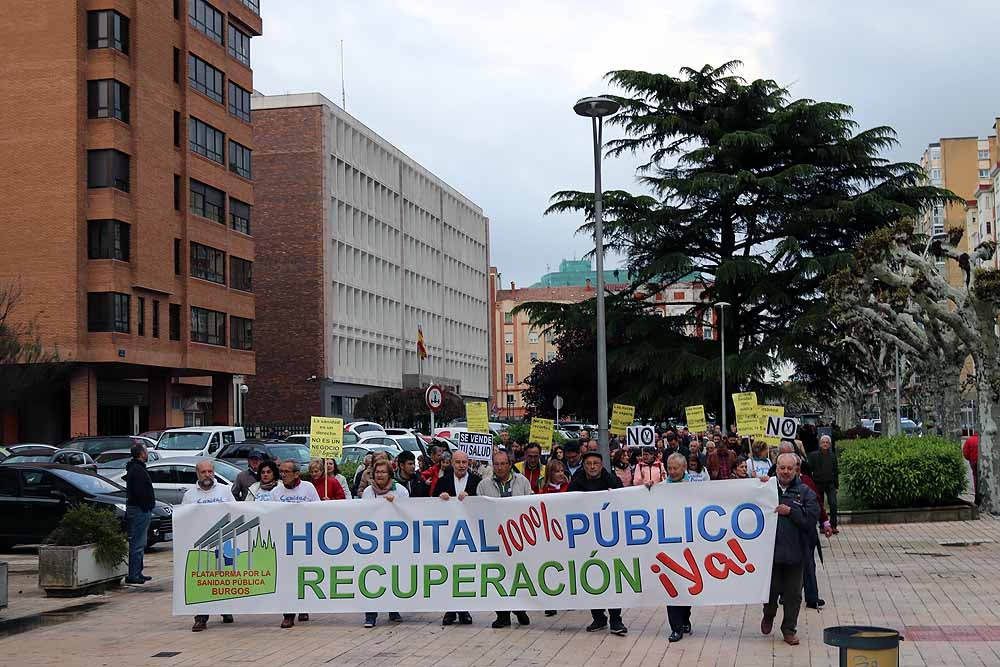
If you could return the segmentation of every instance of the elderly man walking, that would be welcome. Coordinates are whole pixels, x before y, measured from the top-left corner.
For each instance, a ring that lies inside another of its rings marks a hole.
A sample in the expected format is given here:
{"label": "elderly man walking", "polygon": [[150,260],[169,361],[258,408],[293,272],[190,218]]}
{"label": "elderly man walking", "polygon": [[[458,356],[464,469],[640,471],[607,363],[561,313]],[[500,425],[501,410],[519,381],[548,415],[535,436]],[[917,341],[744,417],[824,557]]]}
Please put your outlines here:
{"label": "elderly man walking", "polygon": [[[493,457],[493,476],[480,482],[476,491],[478,496],[496,498],[504,498],[516,496],[528,496],[532,495],[531,485],[525,477],[512,469],[512,464],[509,452],[501,449],[494,452]],[[511,627],[511,611],[496,611],[496,619],[492,624],[492,629]],[[524,610],[514,612],[519,624],[525,626],[530,625],[530,619]]]}
{"label": "elderly man walking", "polygon": [[822,506],[825,499],[829,506],[830,523],[834,534],[838,533],[837,493],[839,486],[839,467],[836,453],[832,450],[832,438],[828,435],[823,435],[819,440],[819,448],[807,456],[812,479],[816,486],[818,501]]}
{"label": "elderly man walking", "polygon": [[798,645],[797,622],[802,596],[804,558],[809,541],[819,517],[819,506],[815,493],[804,484],[797,475],[798,458],[795,454],[785,453],[778,456],[776,467],[779,503],[775,510],[778,516],[769,599],[763,608],[761,631],[766,635],[772,632],[779,596],[782,600],[783,616],[781,627],[784,641],[790,645]]}

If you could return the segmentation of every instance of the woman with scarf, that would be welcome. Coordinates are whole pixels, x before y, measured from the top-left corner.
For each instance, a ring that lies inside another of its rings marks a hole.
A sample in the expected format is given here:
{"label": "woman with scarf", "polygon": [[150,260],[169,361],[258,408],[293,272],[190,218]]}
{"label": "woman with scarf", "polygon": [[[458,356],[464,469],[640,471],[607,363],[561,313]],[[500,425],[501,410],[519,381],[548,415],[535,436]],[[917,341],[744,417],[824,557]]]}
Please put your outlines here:
{"label": "woman with scarf", "polygon": [[[409,494],[406,488],[396,482],[393,478],[390,465],[387,460],[377,459],[372,468],[372,483],[364,491],[361,496],[361,500],[369,500],[382,499],[388,502],[393,502],[397,498],[408,498]],[[371,628],[376,625],[378,612],[369,612],[365,614],[364,628]],[[401,622],[403,617],[397,612],[389,612],[389,620],[393,622]]]}

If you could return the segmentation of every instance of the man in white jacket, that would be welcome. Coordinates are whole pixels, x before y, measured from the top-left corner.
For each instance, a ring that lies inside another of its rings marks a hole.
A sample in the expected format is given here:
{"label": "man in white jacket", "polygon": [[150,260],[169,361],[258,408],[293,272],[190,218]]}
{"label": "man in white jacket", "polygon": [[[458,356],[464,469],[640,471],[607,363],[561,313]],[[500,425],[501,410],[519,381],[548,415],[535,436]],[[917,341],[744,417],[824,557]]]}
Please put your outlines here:
{"label": "man in white jacket", "polygon": [[[214,465],[211,460],[203,460],[196,465],[197,479],[197,484],[189,488],[185,493],[182,500],[182,504],[210,504],[228,502],[236,502],[230,488],[217,482],[214,471]],[[192,628],[192,632],[200,632],[206,629],[209,616],[205,615],[196,615],[194,624]],[[222,614],[223,623],[232,623],[234,619],[230,614]],[[219,548],[223,548],[220,543]]]}

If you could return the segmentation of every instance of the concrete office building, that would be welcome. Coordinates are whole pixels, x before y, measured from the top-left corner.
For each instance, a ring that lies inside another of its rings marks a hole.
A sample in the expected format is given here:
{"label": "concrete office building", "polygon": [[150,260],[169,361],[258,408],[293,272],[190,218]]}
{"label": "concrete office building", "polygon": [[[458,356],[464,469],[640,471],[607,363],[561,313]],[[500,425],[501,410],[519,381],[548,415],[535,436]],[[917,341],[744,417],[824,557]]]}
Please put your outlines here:
{"label": "concrete office building", "polygon": [[259,313],[255,331],[259,365],[246,400],[247,423],[304,422],[312,415],[352,417],[357,399],[374,390],[418,386],[418,359],[416,353],[417,325],[422,325],[429,358],[422,363],[421,385],[433,379],[466,397],[486,398],[489,392],[487,287],[488,221],[481,208],[319,93],[271,96],[255,95],[252,100],[256,144],[255,165],[258,176],[255,216],[258,267],[255,286]]}
{"label": "concrete office building", "polygon": [[262,29],[257,0],[130,1],[126,0],[7,0],[0,23],[7,37],[0,45],[0,95],[7,102],[0,111],[0,143],[4,146],[0,188],[5,193],[0,251],[0,285],[16,285],[22,293],[13,316],[22,322],[35,320],[44,348],[58,353],[58,368],[46,385],[26,387],[1,408],[2,442],[30,441],[53,442],[78,434],[129,433],[197,421],[228,424],[232,418],[233,375],[254,373],[252,342],[254,299],[249,280],[255,251],[248,220],[254,199],[249,160],[254,139],[248,106],[254,78],[250,66],[250,42]]}

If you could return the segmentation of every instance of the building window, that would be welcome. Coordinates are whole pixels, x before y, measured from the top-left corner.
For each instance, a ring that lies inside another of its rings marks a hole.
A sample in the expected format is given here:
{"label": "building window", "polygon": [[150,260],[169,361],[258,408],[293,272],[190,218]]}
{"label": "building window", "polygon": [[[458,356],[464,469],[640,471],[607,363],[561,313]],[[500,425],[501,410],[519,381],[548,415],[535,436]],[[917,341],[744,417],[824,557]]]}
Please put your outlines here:
{"label": "building window", "polygon": [[550,361],[554,360],[556,356],[555,352],[550,351],[546,353],[546,361]]}
{"label": "building window", "polygon": [[180,112],[175,110],[173,113],[173,142],[175,147],[180,147],[180,138],[181,116]]}
{"label": "building window", "polygon": [[505,324],[509,324],[513,323],[513,313],[510,311],[506,311],[504,314],[504,322]]}
{"label": "building window", "polygon": [[190,192],[190,200],[189,207],[192,213],[207,218],[216,222],[224,224],[225,193],[208,185],[192,179],[189,186]]}
{"label": "building window", "polygon": [[224,15],[204,0],[189,0],[189,23],[217,44],[223,44],[223,29]]}
{"label": "building window", "polygon": [[129,19],[113,10],[88,11],[88,49],[113,48],[125,54],[129,54]]}
{"label": "building window", "polygon": [[250,229],[251,207],[247,204],[236,199],[230,198],[230,217],[232,229],[245,234],[250,235]]}
{"label": "building window", "polygon": [[226,342],[225,329],[226,314],[221,312],[191,306],[191,341],[221,346],[225,346]]}
{"label": "building window", "polygon": [[259,15],[259,0],[241,0],[242,4],[253,11],[254,13]]}
{"label": "building window", "polygon": [[145,299],[142,297],[137,297],[137,334],[140,336],[145,336]]}
{"label": "building window", "polygon": [[197,91],[202,93],[211,99],[221,104],[224,100],[224,76],[222,72],[195,55],[189,53],[188,64],[188,75],[190,86]]}
{"label": "building window", "polygon": [[509,345],[513,344],[513,334],[512,332],[508,332],[504,334],[504,340],[505,344]]}
{"label": "building window", "polygon": [[176,83],[180,83],[180,64],[181,52],[179,48],[173,47],[173,81]]}
{"label": "building window", "polygon": [[174,272],[176,276],[180,276],[182,274],[181,267],[181,239],[174,238]]}
{"label": "building window", "polygon": [[160,328],[160,301],[154,299],[152,306],[153,307],[152,314],[152,336],[155,338],[159,338],[160,334],[159,332]]}
{"label": "building window", "polygon": [[173,191],[174,205],[174,210],[179,211],[181,210],[181,178],[179,174],[174,174],[174,187]]}
{"label": "building window", "polygon": [[506,397],[506,402],[508,406],[512,406],[515,402],[515,399],[513,394],[507,394]]}
{"label": "building window", "polygon": [[231,56],[246,66],[250,67],[250,36],[246,34],[237,28],[230,22],[228,28],[228,51]]}
{"label": "building window", "polygon": [[978,152],[978,160],[990,160],[989,150],[987,149],[979,149]]}
{"label": "building window", "polygon": [[932,168],[930,176],[932,180],[939,181],[941,178],[941,168]]}
{"label": "building window", "polygon": [[225,252],[194,242],[190,243],[190,276],[225,285]]}
{"label": "building window", "polygon": [[130,103],[128,86],[114,79],[88,80],[88,117],[93,119],[100,118],[116,118],[126,123],[129,122]]}
{"label": "building window", "polygon": [[230,140],[229,145],[229,170],[247,179],[252,179],[251,160],[252,150],[234,141]]}
{"label": "building window", "polygon": [[181,329],[181,305],[172,303],[169,306],[169,339],[175,341],[180,341],[181,339],[180,333]]}
{"label": "building window", "polygon": [[113,149],[88,150],[88,188],[101,188],[112,187],[129,193],[130,185],[130,176],[129,172],[130,162],[129,155]]}
{"label": "building window", "polygon": [[220,164],[225,164],[225,136],[223,132],[194,117],[189,117],[188,125],[189,129],[189,144],[191,150]]}
{"label": "building window", "polygon": [[89,220],[88,225],[88,259],[94,260],[101,259],[113,259],[128,262],[130,258],[130,224],[115,220]]}
{"label": "building window", "polygon": [[252,262],[235,256],[231,256],[230,261],[230,267],[231,271],[230,278],[230,287],[241,291],[252,292]]}
{"label": "building window", "polygon": [[509,352],[505,353],[505,364],[513,364],[514,362],[514,357],[513,353]]}
{"label": "building window", "polygon": [[530,362],[533,363],[537,363],[539,360],[539,354],[536,352],[531,352],[530,355]]}
{"label": "building window", "polygon": [[251,106],[250,102],[251,96],[250,92],[235,84],[230,81],[228,86],[229,90],[229,100],[228,107],[229,113],[244,121],[249,123],[251,120]]}
{"label": "building window", "polygon": [[230,319],[231,338],[230,345],[232,349],[245,350],[253,350],[253,320],[233,316]]}
{"label": "building window", "polygon": [[130,333],[130,295],[111,292],[88,293],[88,332],[109,332]]}
{"label": "building window", "polygon": [[934,159],[940,159],[941,155],[941,151],[940,147],[932,147],[930,153],[931,151],[931,158]]}
{"label": "building window", "polygon": [[514,375],[510,373],[506,373],[508,374],[505,374],[505,384],[510,385],[510,384],[514,384]]}
{"label": "building window", "polygon": [[989,169],[979,169],[978,171],[979,177],[981,180],[985,180],[989,178]]}
{"label": "building window", "polygon": [[539,343],[539,333],[532,331],[529,334],[528,339],[530,344],[535,344]]}

